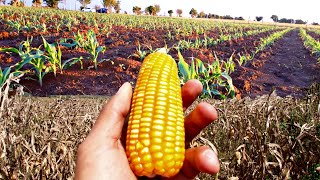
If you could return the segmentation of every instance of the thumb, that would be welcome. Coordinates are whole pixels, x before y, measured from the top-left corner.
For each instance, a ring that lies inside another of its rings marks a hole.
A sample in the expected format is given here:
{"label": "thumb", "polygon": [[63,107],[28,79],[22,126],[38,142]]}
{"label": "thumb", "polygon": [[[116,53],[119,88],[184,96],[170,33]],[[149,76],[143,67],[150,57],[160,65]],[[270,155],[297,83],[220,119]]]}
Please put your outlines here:
{"label": "thumb", "polygon": [[103,107],[90,133],[91,134],[97,138],[101,138],[105,140],[106,137],[110,140],[114,140],[116,141],[120,139],[124,121],[130,110],[131,101],[132,95],[132,89],[131,84],[127,82],[122,85],[118,91]]}

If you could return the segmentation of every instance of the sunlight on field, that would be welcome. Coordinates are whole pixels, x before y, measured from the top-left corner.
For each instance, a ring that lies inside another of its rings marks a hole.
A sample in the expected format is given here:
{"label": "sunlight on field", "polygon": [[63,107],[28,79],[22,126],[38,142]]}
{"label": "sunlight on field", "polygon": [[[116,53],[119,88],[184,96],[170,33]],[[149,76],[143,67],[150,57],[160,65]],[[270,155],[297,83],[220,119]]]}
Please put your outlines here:
{"label": "sunlight on field", "polygon": [[[105,101],[118,92],[122,84],[129,82],[135,88],[140,69],[146,57],[162,48],[162,52],[169,54],[175,61],[179,72],[175,73],[177,87],[182,86],[192,79],[197,79],[203,86],[202,92],[185,114],[189,114],[201,102],[207,102],[217,109],[219,118],[204,129],[188,146],[193,147],[205,145],[218,152],[221,170],[216,176],[202,173],[195,179],[318,179],[320,174],[316,169],[320,167],[320,111],[320,33],[319,26],[237,20],[227,20],[200,18],[164,17],[148,15],[109,14],[75,11],[69,11],[46,8],[23,8],[0,5],[0,179],[73,179],[75,174],[77,147],[87,136]],[[169,73],[155,71],[157,75],[150,77],[157,81],[150,89],[159,89],[158,85],[167,84],[170,80],[160,81],[162,74]],[[145,96],[151,96],[154,92],[150,92]],[[167,99],[166,95],[158,98]]]}

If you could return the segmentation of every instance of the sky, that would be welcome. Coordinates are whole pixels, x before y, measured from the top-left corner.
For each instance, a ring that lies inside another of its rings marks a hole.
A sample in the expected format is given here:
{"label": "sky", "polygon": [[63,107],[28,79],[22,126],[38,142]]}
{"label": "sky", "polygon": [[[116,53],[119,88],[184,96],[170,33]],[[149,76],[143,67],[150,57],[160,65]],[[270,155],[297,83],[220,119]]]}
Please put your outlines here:
{"label": "sky", "polygon": [[[160,5],[161,9],[160,15],[168,15],[167,11],[172,10],[176,13],[176,9],[183,9],[183,17],[190,17],[189,12],[191,8],[195,8],[199,12],[203,11],[207,13],[222,15],[230,15],[234,17],[238,17],[241,16],[245,19],[253,20],[257,16],[263,16],[265,21],[272,21],[270,18],[272,14],[278,15],[279,19],[283,18],[292,19],[301,19],[309,23],[316,22],[320,23],[320,13],[319,9],[320,5],[320,0],[304,0],[302,1],[294,0],[247,0],[177,0],[120,0],[121,12],[127,11],[130,15],[132,12],[132,6],[139,6],[144,10],[147,6],[156,4]],[[80,7],[80,3],[76,0],[66,0],[67,4],[66,8],[73,10]],[[101,0],[91,0],[91,4],[87,7],[93,7],[96,5],[101,5]],[[26,0],[27,5],[31,5],[32,0]]]}

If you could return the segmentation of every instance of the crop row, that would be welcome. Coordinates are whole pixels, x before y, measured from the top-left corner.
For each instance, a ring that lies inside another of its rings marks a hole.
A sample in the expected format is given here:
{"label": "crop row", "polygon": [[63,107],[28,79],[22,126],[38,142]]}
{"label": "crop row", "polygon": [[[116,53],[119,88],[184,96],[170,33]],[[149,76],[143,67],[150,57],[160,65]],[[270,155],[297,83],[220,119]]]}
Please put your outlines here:
{"label": "crop row", "polygon": [[99,31],[99,33],[108,33],[113,26],[121,26],[129,28],[142,28],[146,30],[168,30],[168,35],[171,34],[172,36],[177,35],[187,36],[194,33],[200,35],[202,35],[209,31],[214,29],[221,34],[226,34],[239,32],[243,32],[251,30],[263,29],[266,27],[273,27],[271,26],[245,24],[240,24],[221,22],[215,22],[206,20],[192,21],[180,18],[168,18],[149,16],[132,16],[120,14],[107,14],[85,13],[77,11],[66,11],[47,9],[41,8],[43,9],[26,8],[0,7],[0,20],[8,30],[14,31],[18,33],[21,31],[47,33],[48,31],[53,32],[73,31],[75,27],[79,27],[84,24]]}
{"label": "crop row", "polygon": [[[105,48],[104,46],[100,46],[96,39],[95,35],[93,31],[89,31],[86,37],[81,33],[75,34],[73,39],[69,39],[68,43],[63,41],[59,43],[48,43],[43,37],[43,49],[31,47],[31,40],[28,39],[20,44],[19,48],[1,48],[0,51],[5,52],[12,52],[18,54],[21,59],[21,61],[15,64],[0,71],[0,87],[2,87],[6,81],[8,79],[13,76],[19,76],[26,74],[37,77],[39,83],[42,85],[42,81],[45,75],[49,73],[54,73],[55,76],[58,69],[62,74],[64,69],[68,68],[74,64],[79,62],[82,66],[83,57],[75,57],[68,60],[62,61],[61,56],[62,55],[60,46],[64,46],[68,48],[80,48],[86,50],[91,56],[85,60],[92,61],[96,70],[97,64],[106,60],[98,60],[99,53],[104,52]],[[235,61],[232,55],[229,59],[220,59],[215,55],[215,61],[212,63],[205,63],[196,58],[192,60],[191,64],[189,65],[185,62],[183,57],[178,50],[179,58],[178,66],[182,84],[186,82],[187,80],[196,78],[202,82],[204,86],[203,96],[207,96],[225,98],[228,96],[235,97],[235,91],[230,74],[234,72],[237,64],[238,66],[244,65],[248,60],[252,60],[254,56],[240,56],[239,60]],[[274,41],[280,38],[291,29],[287,29],[279,32],[276,32],[269,36],[261,39],[261,43],[254,53],[258,53],[268,46],[272,45]]]}
{"label": "crop row", "polygon": [[[90,56],[86,59],[93,62],[95,70],[97,69],[97,65],[107,59],[98,60],[98,55],[106,50],[105,46],[100,46],[93,31],[88,31],[85,37],[82,33],[74,34],[74,39],[68,39],[73,41],[70,43],[63,42],[51,44],[47,42],[45,38],[43,38],[43,45],[44,49],[32,47],[31,46],[32,39],[28,39],[20,43],[19,48],[9,47],[11,48],[0,48],[0,52],[9,52],[18,54],[21,60],[21,61],[15,64],[0,71],[0,77],[2,78],[0,81],[0,87],[3,85],[11,73],[15,74],[17,76],[21,74],[32,74],[36,76],[41,86],[42,86],[42,82],[45,75],[52,72],[56,76],[58,68],[62,74],[63,70],[77,63],[80,63],[82,68],[84,58],[82,56],[69,59],[64,61],[61,59],[62,53],[59,45],[65,46],[68,48],[81,48],[88,52]],[[31,66],[31,69],[25,70],[25,66]]]}
{"label": "crop row", "polygon": [[191,79],[198,79],[202,83],[204,88],[203,91],[202,96],[219,97],[223,99],[227,96],[235,97],[235,90],[230,74],[234,72],[237,66],[243,66],[249,61],[253,59],[255,55],[264,50],[265,48],[273,45],[275,41],[283,37],[284,35],[293,29],[289,28],[284,30],[276,32],[265,38],[261,38],[259,46],[255,48],[257,49],[250,55],[245,55],[243,56],[239,55],[239,60],[233,58],[233,53],[229,58],[225,60],[219,58],[215,53],[215,61],[212,63],[205,63],[197,58],[192,59],[191,64],[187,64],[179,51],[179,63],[178,61],[179,72],[181,76],[182,84],[186,82]]}
{"label": "crop row", "polygon": [[215,46],[222,43],[226,41],[230,41],[234,39],[237,39],[249,36],[258,34],[269,31],[273,31],[275,29],[271,28],[267,28],[263,29],[260,29],[252,30],[244,32],[237,32],[233,34],[222,34],[217,38],[215,38],[209,37],[205,35],[203,39],[197,38],[193,41],[189,40],[181,40],[178,42],[177,42],[175,46],[180,50],[186,50],[192,48],[198,49],[201,48],[206,48],[210,47]]}
{"label": "crop row", "polygon": [[303,41],[305,47],[311,51],[311,53],[315,55],[318,59],[318,63],[320,63],[320,42],[315,40],[314,38],[307,34],[306,30],[302,28],[300,28],[300,35]]}

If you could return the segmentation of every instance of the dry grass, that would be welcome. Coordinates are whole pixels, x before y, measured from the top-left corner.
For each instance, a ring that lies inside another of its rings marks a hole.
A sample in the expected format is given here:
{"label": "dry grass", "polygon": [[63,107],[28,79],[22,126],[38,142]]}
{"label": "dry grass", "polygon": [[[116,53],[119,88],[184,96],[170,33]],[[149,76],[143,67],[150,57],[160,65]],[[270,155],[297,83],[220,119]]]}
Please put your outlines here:
{"label": "dry grass", "polygon": [[[273,94],[254,99],[247,98],[240,100],[221,101],[213,100],[206,100],[217,108],[219,112],[219,120],[209,126],[192,142],[192,146],[206,144],[217,150],[221,163],[221,170],[218,179],[284,179],[288,178],[297,179],[319,178],[320,174],[314,171],[320,163],[320,116],[319,111],[320,89],[319,85],[312,88],[314,92],[308,98],[301,100],[290,98],[279,98]],[[17,96],[9,101],[3,112],[3,116],[0,122],[0,179],[73,179],[74,173],[77,146],[87,135],[104,102],[107,97],[79,97],[75,96],[69,97],[39,98]],[[197,179],[213,179],[216,177],[205,174],[201,174]],[[192,110],[197,102],[188,110]]]}
{"label": "dry grass", "polygon": [[[309,92],[309,96],[302,100],[293,99],[289,97],[285,98],[278,97],[274,94],[268,95],[252,100],[247,98],[240,100],[233,100],[226,102],[216,102],[215,106],[219,109],[220,115],[219,121],[206,128],[194,141],[195,144],[207,144],[215,146],[219,154],[222,169],[219,175],[219,179],[230,179],[234,178],[245,179],[320,179],[320,173],[315,170],[320,165],[320,84],[312,87]],[[199,179],[214,179],[214,176],[202,174]]]}
{"label": "dry grass", "polygon": [[11,101],[8,108],[6,108],[0,123],[1,130],[0,131],[0,169],[1,179],[72,179],[74,174],[76,151],[78,145],[87,135],[105,99],[101,98],[76,98],[78,97],[49,98],[15,97],[15,101]]}

